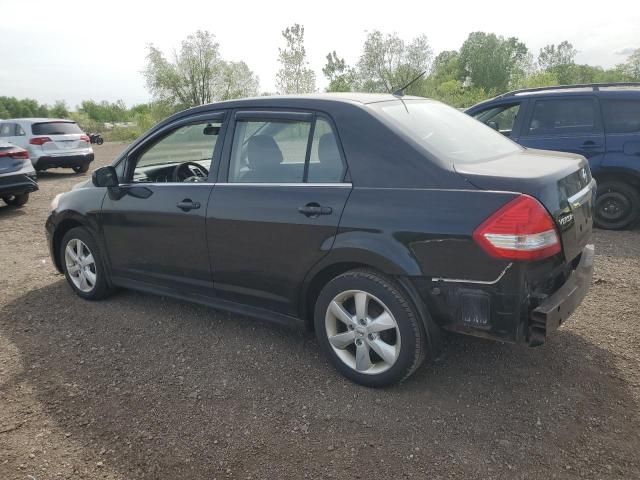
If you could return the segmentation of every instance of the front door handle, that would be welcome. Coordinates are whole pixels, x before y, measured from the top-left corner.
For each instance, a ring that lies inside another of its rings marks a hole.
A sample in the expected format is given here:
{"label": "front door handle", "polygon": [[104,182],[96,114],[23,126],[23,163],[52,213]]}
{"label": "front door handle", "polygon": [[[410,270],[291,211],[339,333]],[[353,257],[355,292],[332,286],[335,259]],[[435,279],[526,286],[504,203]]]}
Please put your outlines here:
{"label": "front door handle", "polygon": [[583,148],[595,148],[598,146],[594,141],[588,140],[589,141],[585,141],[582,145]]}
{"label": "front door handle", "polygon": [[185,212],[195,209],[199,209],[200,207],[200,203],[198,202],[194,202],[190,199],[185,199],[182,201],[177,203],[177,207]]}
{"label": "front door handle", "polygon": [[322,206],[317,203],[313,202],[298,208],[298,211],[308,217],[312,217],[314,218],[320,215],[330,215],[332,212],[332,207]]}

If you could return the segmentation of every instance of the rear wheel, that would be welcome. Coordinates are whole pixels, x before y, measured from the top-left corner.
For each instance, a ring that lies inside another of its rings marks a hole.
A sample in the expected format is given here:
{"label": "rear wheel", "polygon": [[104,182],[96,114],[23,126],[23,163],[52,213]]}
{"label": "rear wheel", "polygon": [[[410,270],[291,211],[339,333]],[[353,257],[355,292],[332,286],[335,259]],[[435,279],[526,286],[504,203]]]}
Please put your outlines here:
{"label": "rear wheel", "polygon": [[28,192],[18,195],[14,195],[3,197],[3,201],[7,204],[16,207],[20,207],[27,203],[29,197],[29,193]]}
{"label": "rear wheel", "polygon": [[380,387],[403,381],[415,371],[424,360],[426,345],[423,327],[406,294],[393,280],[379,273],[367,270],[354,270],[334,278],[322,290],[317,300],[314,317],[316,334],[322,348],[336,369],[354,382],[371,387]]}
{"label": "rear wheel", "polygon": [[102,137],[98,137],[96,140],[96,144],[98,145],[102,145],[104,142],[104,141]]}
{"label": "rear wheel", "polygon": [[90,300],[98,300],[108,296],[111,290],[108,285],[101,255],[97,242],[93,238],[89,231],[81,227],[70,229],[63,237],[59,254],[65,276],[69,284],[78,296]]}
{"label": "rear wheel", "polygon": [[86,164],[79,165],[72,167],[75,172],[78,173],[86,173],[89,169],[89,165],[88,163],[84,163]]}
{"label": "rear wheel", "polygon": [[640,212],[640,196],[637,190],[632,186],[622,181],[610,180],[606,180],[597,186],[597,196],[595,204],[595,225],[600,228],[616,230],[626,228],[636,220]]}

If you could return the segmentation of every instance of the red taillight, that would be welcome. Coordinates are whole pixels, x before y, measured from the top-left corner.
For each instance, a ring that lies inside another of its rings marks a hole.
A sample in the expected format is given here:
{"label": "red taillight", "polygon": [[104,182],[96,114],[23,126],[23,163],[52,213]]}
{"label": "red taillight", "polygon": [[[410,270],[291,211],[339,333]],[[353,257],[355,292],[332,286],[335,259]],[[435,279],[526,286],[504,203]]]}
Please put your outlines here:
{"label": "red taillight", "polygon": [[0,157],[8,157],[14,159],[22,159],[26,160],[29,159],[29,155],[27,151],[25,150],[19,150],[17,151],[0,152]]}
{"label": "red taillight", "polygon": [[476,228],[473,234],[474,240],[490,255],[497,258],[512,260],[523,260],[527,261],[543,259],[559,253],[561,249],[558,234],[554,222],[543,206],[535,199],[527,195],[521,195],[502,207]]}
{"label": "red taillight", "polygon": [[90,137],[88,135],[84,134],[83,133],[80,137],[80,140],[90,143]]}
{"label": "red taillight", "polygon": [[34,137],[29,140],[29,141],[30,144],[35,145],[43,145],[44,143],[51,142],[51,139],[48,137]]}

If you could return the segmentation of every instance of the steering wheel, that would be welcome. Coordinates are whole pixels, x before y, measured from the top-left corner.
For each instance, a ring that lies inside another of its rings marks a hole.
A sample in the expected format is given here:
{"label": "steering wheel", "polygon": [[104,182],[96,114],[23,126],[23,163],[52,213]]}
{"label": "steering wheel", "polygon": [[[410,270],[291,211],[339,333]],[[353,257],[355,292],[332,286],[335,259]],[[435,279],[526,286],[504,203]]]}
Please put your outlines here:
{"label": "steering wheel", "polygon": [[198,163],[187,161],[189,162],[184,162],[176,166],[172,174],[172,182],[200,182],[207,179],[209,171],[204,167]]}

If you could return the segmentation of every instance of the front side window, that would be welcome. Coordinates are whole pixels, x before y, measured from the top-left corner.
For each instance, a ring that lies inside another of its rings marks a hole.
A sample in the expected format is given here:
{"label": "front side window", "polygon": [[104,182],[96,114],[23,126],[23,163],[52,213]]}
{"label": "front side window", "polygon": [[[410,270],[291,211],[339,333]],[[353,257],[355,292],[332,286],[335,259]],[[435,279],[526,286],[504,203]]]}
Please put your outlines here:
{"label": "front side window", "polygon": [[303,181],[305,163],[311,123],[306,121],[290,121],[280,120],[266,121],[238,120],[236,124],[231,155],[229,182],[234,183],[299,183]]}
{"label": "front side window", "polygon": [[26,135],[25,132],[22,127],[18,124],[16,124],[16,128],[15,132],[16,136],[24,136]]}
{"label": "front side window", "polygon": [[640,101],[636,100],[629,100],[623,99],[619,100],[603,99],[602,103],[605,127],[607,133],[616,133],[621,134],[640,133]]}
{"label": "front side window", "polygon": [[522,147],[466,114],[439,102],[428,100],[397,100],[397,101],[374,103],[370,106],[381,112],[384,117],[440,160],[452,163],[468,163],[484,161],[488,159],[501,156],[522,150]]}
{"label": "front side window", "polygon": [[590,133],[594,131],[596,127],[596,114],[594,101],[590,98],[575,98],[571,99],[560,99],[536,100],[534,110],[528,129],[528,134],[540,136],[549,135],[568,135],[575,134]]}
{"label": "front side window", "polygon": [[3,123],[1,124],[0,125],[0,137],[9,137],[14,135],[14,124],[10,123]]}
{"label": "front side window", "polygon": [[474,115],[475,118],[497,131],[506,136],[510,136],[518,113],[521,105],[519,104],[506,105],[502,105],[482,111]]}
{"label": "front side window", "polygon": [[218,140],[221,125],[220,121],[196,123],[182,126],[174,130],[156,142],[136,158],[133,174],[133,180],[137,182],[200,182],[206,180],[212,164],[215,147]]}

